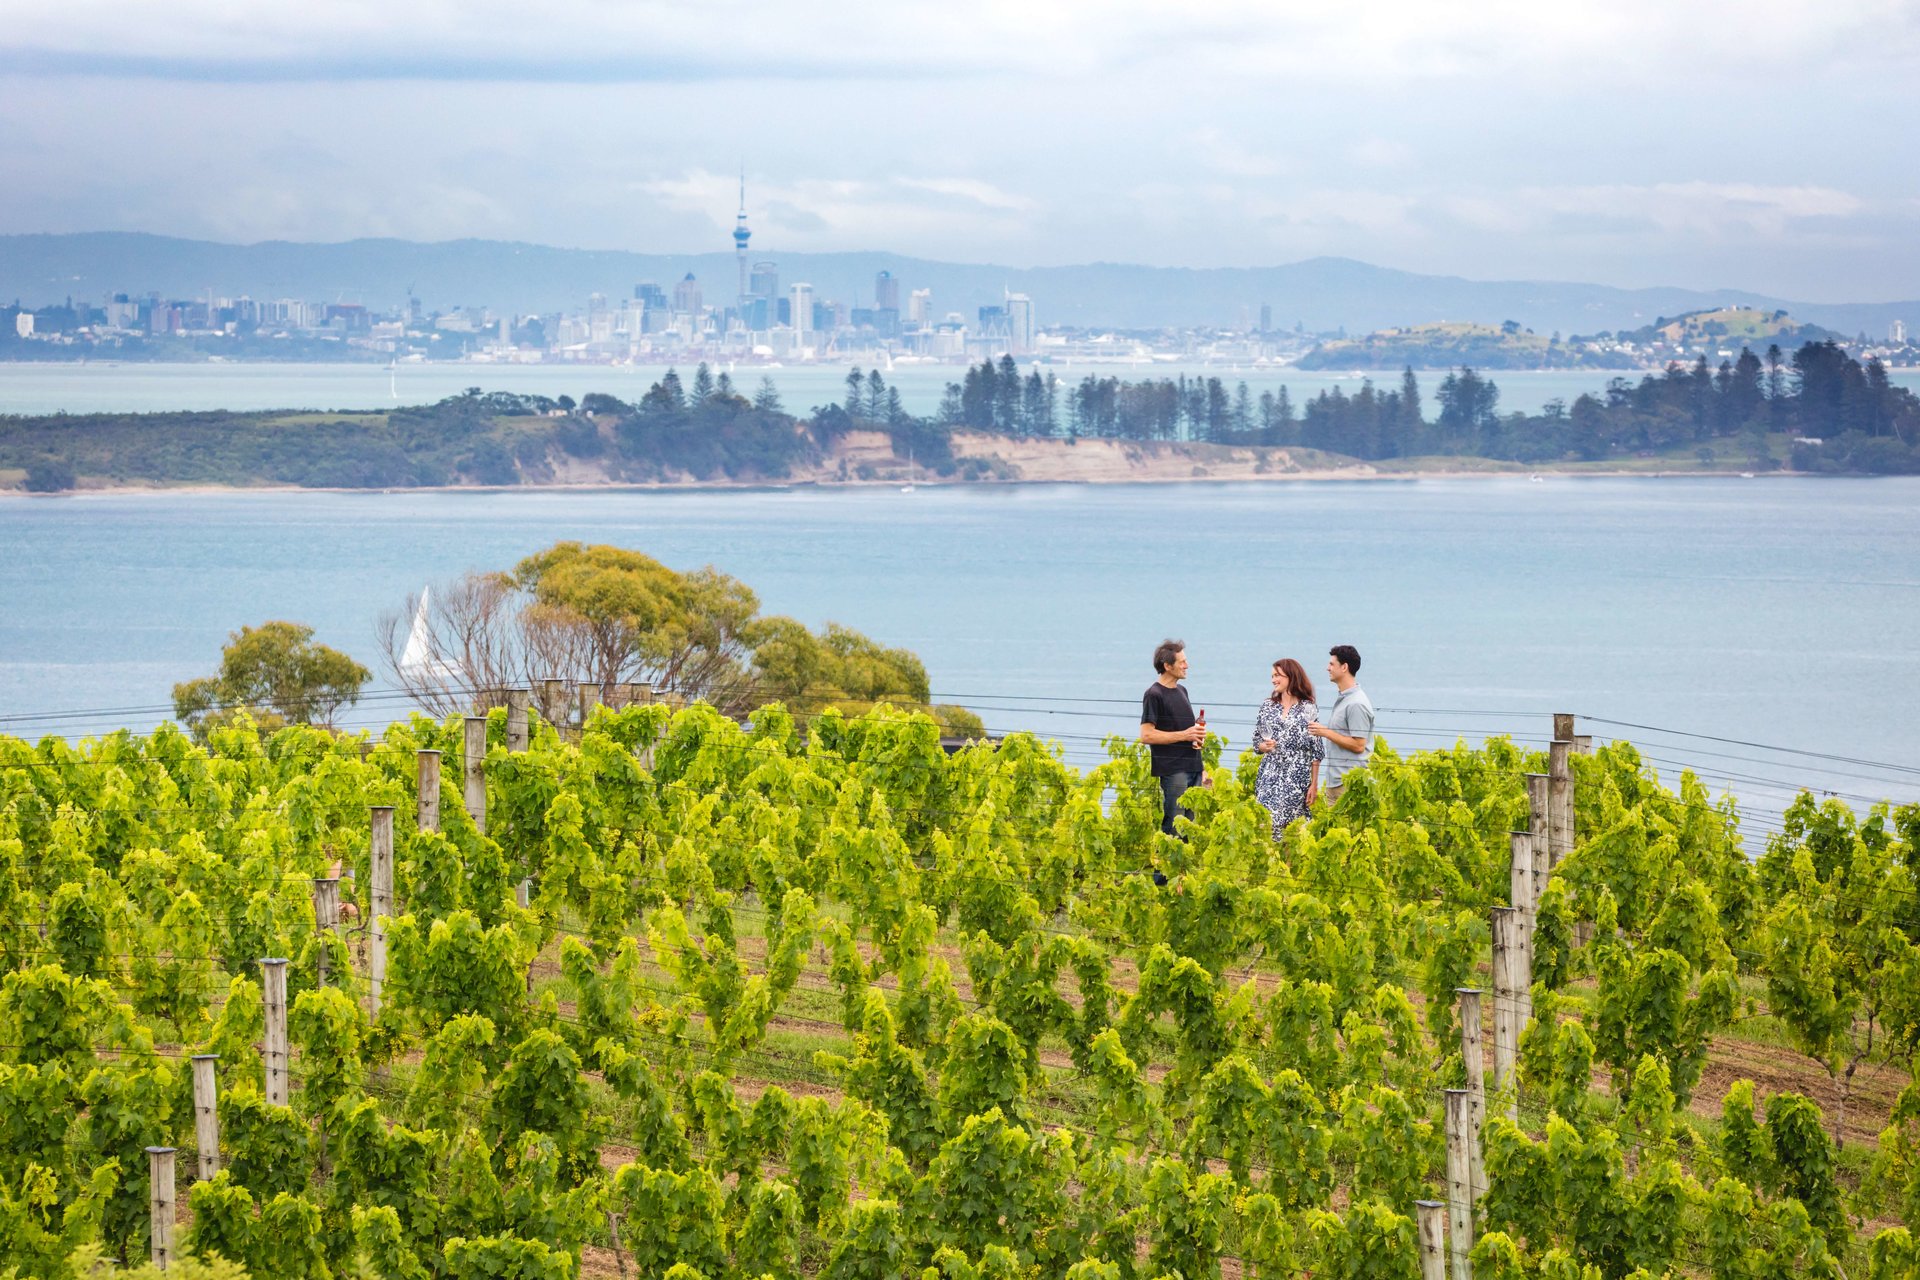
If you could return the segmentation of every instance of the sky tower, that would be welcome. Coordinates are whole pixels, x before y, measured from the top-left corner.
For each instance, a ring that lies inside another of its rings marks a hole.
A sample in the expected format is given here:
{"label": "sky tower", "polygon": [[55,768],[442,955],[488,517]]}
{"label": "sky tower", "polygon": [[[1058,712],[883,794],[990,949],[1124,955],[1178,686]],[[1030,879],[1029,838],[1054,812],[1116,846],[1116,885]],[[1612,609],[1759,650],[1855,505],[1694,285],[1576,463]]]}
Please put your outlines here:
{"label": "sky tower", "polygon": [[738,284],[737,299],[743,308],[748,294],[748,246],[751,233],[747,225],[747,216],[744,199],[744,166],[740,178],[740,206],[732,236],[735,244],[738,270]]}

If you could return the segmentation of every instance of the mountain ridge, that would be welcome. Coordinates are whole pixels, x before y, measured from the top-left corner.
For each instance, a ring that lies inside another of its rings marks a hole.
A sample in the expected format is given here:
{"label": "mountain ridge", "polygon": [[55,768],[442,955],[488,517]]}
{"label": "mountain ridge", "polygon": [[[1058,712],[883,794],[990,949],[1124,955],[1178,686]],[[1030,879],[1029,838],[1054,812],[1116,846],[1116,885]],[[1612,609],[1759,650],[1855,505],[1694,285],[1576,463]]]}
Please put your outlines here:
{"label": "mountain ridge", "polygon": [[[1270,266],[1193,268],[1105,262],[1037,267],[955,263],[881,251],[783,253],[751,252],[748,262],[775,261],[783,290],[795,282],[812,283],[817,298],[871,306],[875,273],[890,270],[900,284],[903,308],[910,290],[931,287],[935,315],[958,310],[965,318],[1011,291],[1031,295],[1042,324],[1124,328],[1240,324],[1270,305],[1275,327],[1362,332],[1403,325],[1447,321],[1493,324],[1510,319],[1542,332],[1589,333],[1642,327],[1663,316],[1730,305],[1789,310],[1796,318],[1845,333],[1882,334],[1896,317],[1920,328],[1920,301],[1815,303],[1735,289],[1627,288],[1574,281],[1483,280],[1426,274],[1330,255]],[[593,292],[624,299],[641,280],[670,287],[690,270],[716,300],[734,292],[737,267],[733,253],[659,254],[471,238],[425,242],[386,237],[327,242],[272,240],[243,245],[130,231],[0,234],[0,297],[38,307],[72,296],[97,301],[115,292],[186,297],[215,295],[359,302],[383,309],[403,304],[410,289],[432,310],[479,305],[522,314],[581,309]]]}

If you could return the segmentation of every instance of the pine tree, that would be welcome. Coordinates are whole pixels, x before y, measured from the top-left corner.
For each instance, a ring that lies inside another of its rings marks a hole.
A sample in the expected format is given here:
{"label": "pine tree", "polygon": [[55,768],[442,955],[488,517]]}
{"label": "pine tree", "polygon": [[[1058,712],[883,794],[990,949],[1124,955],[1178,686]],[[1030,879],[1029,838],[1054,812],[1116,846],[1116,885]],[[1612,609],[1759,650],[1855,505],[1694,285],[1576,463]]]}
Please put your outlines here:
{"label": "pine tree", "polygon": [[770,375],[763,375],[753,401],[754,408],[763,413],[784,413],[783,404],[775,382]]}
{"label": "pine tree", "polygon": [[692,387],[691,403],[695,409],[705,404],[713,395],[715,388],[713,376],[707,363],[703,361],[698,365]]}
{"label": "pine tree", "polygon": [[686,406],[686,395],[676,370],[670,367],[652,390],[660,393],[660,397],[665,407],[673,411],[683,411]]}
{"label": "pine tree", "polygon": [[844,407],[849,418],[858,420],[864,417],[865,399],[864,388],[865,384],[864,375],[861,369],[853,367],[846,376],[845,383],[847,389]]}
{"label": "pine tree", "polygon": [[1011,354],[1001,356],[995,381],[994,411],[992,425],[1000,431],[1011,433],[1017,430],[1017,426],[1021,401],[1021,380],[1017,366]]}

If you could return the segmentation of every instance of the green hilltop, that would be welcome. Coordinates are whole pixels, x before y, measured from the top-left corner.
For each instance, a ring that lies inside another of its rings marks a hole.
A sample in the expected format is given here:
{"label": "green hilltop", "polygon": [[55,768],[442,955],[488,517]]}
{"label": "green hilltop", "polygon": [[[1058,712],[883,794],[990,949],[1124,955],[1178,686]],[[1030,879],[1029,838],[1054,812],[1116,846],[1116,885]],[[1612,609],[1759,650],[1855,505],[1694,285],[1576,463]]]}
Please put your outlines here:
{"label": "green hilltop", "polygon": [[1614,335],[1617,341],[1639,345],[1696,346],[1722,346],[1729,343],[1754,344],[1779,342],[1784,346],[1831,339],[1843,341],[1843,336],[1814,325],[1797,321],[1784,310],[1734,305],[1686,312],[1676,316],[1657,318],[1651,325]]}
{"label": "green hilltop", "polygon": [[1322,342],[1297,362],[1302,369],[1433,369],[1460,366],[1498,370],[1599,367],[1617,367],[1619,360],[1601,351],[1559,341],[1558,336],[1546,337],[1512,320],[1499,325],[1455,322],[1439,322],[1384,329],[1358,337]]}

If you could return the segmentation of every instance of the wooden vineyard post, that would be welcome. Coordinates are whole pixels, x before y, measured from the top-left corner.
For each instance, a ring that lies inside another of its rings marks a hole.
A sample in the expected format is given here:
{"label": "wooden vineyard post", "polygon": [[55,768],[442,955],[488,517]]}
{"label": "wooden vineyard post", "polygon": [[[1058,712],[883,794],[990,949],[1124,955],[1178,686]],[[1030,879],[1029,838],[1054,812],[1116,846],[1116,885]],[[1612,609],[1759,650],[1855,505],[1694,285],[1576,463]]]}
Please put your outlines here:
{"label": "wooden vineyard post", "polygon": [[1549,873],[1572,851],[1574,840],[1573,809],[1573,790],[1570,758],[1572,743],[1565,740],[1554,740],[1549,747]]}
{"label": "wooden vineyard post", "polygon": [[556,678],[548,678],[542,682],[542,710],[544,718],[565,738],[568,716],[565,680]]}
{"label": "wooden vineyard post", "polygon": [[486,830],[486,808],[485,763],[487,747],[487,717],[483,715],[468,715],[464,721],[463,760],[464,799],[466,810],[482,835]]}
{"label": "wooden vineyard post", "polygon": [[1492,914],[1495,996],[1495,1087],[1506,1097],[1509,1118],[1518,1121],[1517,1061],[1520,1037],[1531,1017],[1531,939],[1527,936],[1525,919],[1516,908],[1494,908]]}
{"label": "wooden vineyard post", "polygon": [[1536,915],[1539,901],[1547,886],[1551,861],[1549,823],[1551,775],[1547,774],[1527,774],[1526,781],[1529,804],[1529,826],[1533,847],[1532,851],[1534,907]]}
{"label": "wooden vineyard post", "polygon": [[602,701],[602,687],[598,682],[590,681],[579,685],[577,691],[578,713],[580,729],[584,732],[593,710]]}
{"label": "wooden vineyard post", "polygon": [[1517,917],[1517,909],[1495,907],[1491,911],[1494,1001],[1493,1021],[1494,1037],[1494,1090],[1508,1099],[1509,1119],[1516,1118],[1517,1107],[1512,1101],[1515,1090],[1515,1069],[1517,1057],[1517,1025],[1514,1017],[1513,976],[1515,953],[1513,923]]}
{"label": "wooden vineyard post", "polygon": [[145,1148],[149,1161],[150,1187],[150,1261],[161,1271],[167,1270],[174,1258],[174,1240],[176,1185],[176,1149],[172,1147],[150,1146]]}
{"label": "wooden vineyard post", "polygon": [[1531,970],[1531,956],[1537,894],[1533,884],[1533,840],[1530,832],[1511,832],[1510,837],[1510,902],[1519,915],[1519,934],[1528,956],[1527,969]]}
{"label": "wooden vineyard post", "polygon": [[1421,1200],[1416,1202],[1422,1280],[1446,1280],[1445,1236],[1446,1204],[1439,1201]]}
{"label": "wooden vineyard post", "polygon": [[1570,740],[1572,744],[1572,754],[1586,756],[1592,756],[1594,752],[1592,735],[1575,735]]}
{"label": "wooden vineyard post", "polygon": [[506,741],[508,752],[525,752],[530,746],[529,714],[530,692],[525,688],[514,688],[507,691]]}
{"label": "wooden vineyard post", "polygon": [[1575,715],[1571,713],[1554,713],[1552,718],[1553,728],[1553,740],[1558,741],[1570,741],[1574,738]]}
{"label": "wooden vineyard post", "polygon": [[192,1055],[191,1063],[197,1151],[197,1176],[200,1181],[211,1180],[219,1170],[219,1129],[217,1109],[217,1085],[215,1067],[219,1056],[211,1054]]}
{"label": "wooden vineyard post", "polygon": [[265,1098],[270,1105],[288,1106],[288,1066],[286,958],[265,958],[260,961],[263,971],[262,989],[265,1017],[264,1056]]}
{"label": "wooden vineyard post", "polygon": [[1468,1099],[1469,1152],[1469,1182],[1476,1187],[1485,1183],[1481,1134],[1485,1121],[1485,1088],[1482,1037],[1481,990],[1473,988],[1456,989],[1457,1011],[1461,1026],[1461,1046]]}
{"label": "wooden vineyard post", "polygon": [[312,890],[316,936],[316,969],[317,985],[324,987],[329,982],[331,955],[328,935],[336,931],[339,917],[339,882],[337,878],[317,878],[312,883]]}
{"label": "wooden vineyard post", "polygon": [[[653,686],[647,682],[637,682],[633,687],[635,705],[652,705],[655,700]],[[641,750],[640,757],[642,766],[649,771],[653,770],[655,757],[654,744],[650,742]]]}
{"label": "wooden vineyard post", "polygon": [[441,752],[433,749],[419,749],[417,753],[417,786],[416,823],[418,831],[440,831],[440,800]]}
{"label": "wooden vineyard post", "polygon": [[370,898],[369,949],[371,1012],[377,1019],[383,997],[386,973],[387,930],[386,921],[393,913],[393,839],[394,809],[390,806],[375,806],[370,809]]}
{"label": "wooden vineyard post", "polygon": [[1470,1259],[1473,1230],[1474,1191],[1471,1182],[1467,1143],[1469,1123],[1467,1094],[1465,1090],[1445,1090],[1446,1143],[1450,1248],[1454,1280],[1471,1280],[1472,1273]]}

